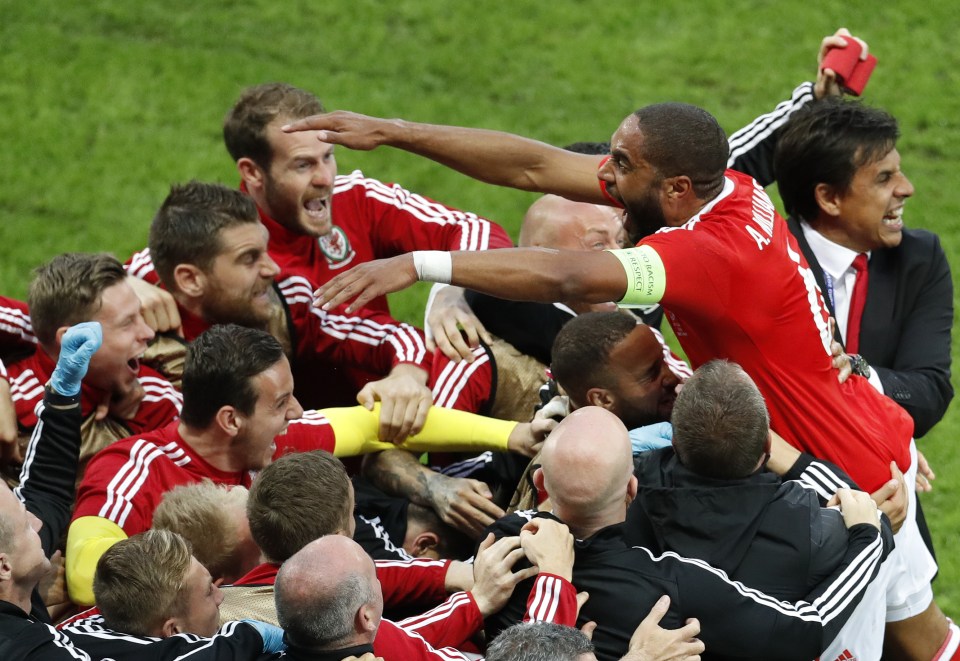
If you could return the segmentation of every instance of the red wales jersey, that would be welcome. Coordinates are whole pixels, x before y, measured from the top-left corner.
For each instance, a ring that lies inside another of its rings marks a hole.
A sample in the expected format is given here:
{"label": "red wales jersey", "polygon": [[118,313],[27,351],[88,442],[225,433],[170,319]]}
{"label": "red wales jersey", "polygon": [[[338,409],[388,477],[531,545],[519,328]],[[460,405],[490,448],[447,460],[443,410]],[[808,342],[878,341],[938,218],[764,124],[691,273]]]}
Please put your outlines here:
{"label": "red wales jersey", "polygon": [[324,311],[312,305],[313,286],[303,276],[289,276],[277,282],[277,288],[286,308],[291,338],[295,355],[291,362],[298,400],[309,408],[353,405],[356,401],[356,393],[368,382],[386,377],[395,366],[407,362],[429,372],[433,356],[427,352],[422,331],[408,324],[396,321],[387,313],[368,307],[347,315],[343,312],[344,306],[333,311]]}
{"label": "red wales jersey", "polygon": [[[151,526],[153,513],[166,492],[179,485],[200,482],[206,477],[217,484],[251,486],[253,472],[226,472],[213,467],[195,452],[179,435],[177,421],[151,432],[129,437],[102,450],[90,462],[78,490],[74,519],[86,516],[98,516],[114,522],[129,536],[146,530]],[[308,410],[302,418],[289,424],[286,433],[276,437],[275,458],[290,452],[317,450],[333,451],[335,444],[332,427],[322,415]]]}
{"label": "red wales jersey", "polygon": [[[294,295],[310,296],[313,290],[356,264],[418,250],[481,250],[513,246],[510,238],[500,226],[474,214],[450,208],[401,187],[365,177],[360,170],[336,177],[331,206],[332,229],[328,235],[318,238],[289,230],[260,210],[260,216],[269,233],[268,252],[282,270],[276,279],[289,300],[291,288],[302,289]],[[383,319],[363,321],[363,325],[372,328],[376,325],[386,328],[398,362],[414,363],[429,372],[431,365],[420,331],[390,319],[386,297],[378,297],[365,307],[385,315]],[[351,367],[309,386],[316,391],[304,399],[313,407],[345,405],[353,402],[355,393],[367,383],[384,377],[387,373],[365,367]],[[154,284],[159,282],[147,248],[131,257],[126,266],[128,273]],[[295,379],[306,389],[306,378],[312,370],[295,366]],[[293,314],[293,324],[303,331],[303,317]],[[314,326],[314,320],[308,320],[308,326]],[[349,334],[356,341],[357,334]]]}
{"label": "red wales jersey", "polygon": [[[456,210],[409,191],[396,184],[387,184],[366,177],[357,169],[352,174],[336,176],[332,199],[331,216],[334,226],[329,234],[319,239],[289,230],[260,210],[260,216],[269,233],[268,251],[281,269],[278,282],[293,276],[304,277],[314,289],[355,264],[418,250],[481,250],[513,246],[510,238],[500,226],[472,213]],[[154,284],[158,282],[148,248],[135,254],[127,264],[128,273]],[[378,297],[367,306],[388,313],[386,297]]]}
{"label": "red wales jersey", "polygon": [[796,447],[840,465],[864,490],[874,491],[890,478],[889,462],[894,459],[904,472],[908,469],[912,422],[904,410],[874,389],[866,379],[853,375],[841,385],[831,361],[828,315],[814,277],[784,221],[779,217],[764,190],[751,178],[728,169],[723,192],[683,226],[663,229],[638,244],[652,247],[661,258],[666,276],[662,301],[668,319],[692,364],[697,366],[713,358],[725,358],[740,364],[756,383],[766,401],[771,417],[771,427]]}
{"label": "red wales jersey", "polygon": [[11,358],[33,350],[36,346],[37,341],[34,335],[27,303],[1,296],[0,297],[0,357]]}
{"label": "red wales jersey", "polygon": [[[331,216],[333,224],[332,231],[319,239],[290,231],[261,212],[261,218],[269,231],[269,252],[281,269],[279,281],[293,274],[305,277],[315,287],[325,283],[338,274],[357,264],[418,250],[480,250],[513,246],[510,238],[501,227],[472,213],[456,210],[409,191],[396,184],[387,184],[365,177],[360,170],[336,178],[332,200]],[[386,297],[378,297],[367,306],[388,313]]]}
{"label": "red wales jersey", "polygon": [[[144,395],[133,417],[122,419],[109,415],[100,420],[96,419],[95,413],[98,405],[105,401],[109,394],[86,383],[81,384],[80,402],[83,419],[81,430],[80,464],[82,473],[87,461],[102,449],[127,436],[155,429],[178,419],[183,397],[165,377],[145,365],[140,365],[138,379],[144,391]],[[51,377],[56,364],[42,349],[38,349],[33,355],[7,366],[12,397],[22,434],[26,439],[37,423],[36,408],[43,399],[44,386]]]}

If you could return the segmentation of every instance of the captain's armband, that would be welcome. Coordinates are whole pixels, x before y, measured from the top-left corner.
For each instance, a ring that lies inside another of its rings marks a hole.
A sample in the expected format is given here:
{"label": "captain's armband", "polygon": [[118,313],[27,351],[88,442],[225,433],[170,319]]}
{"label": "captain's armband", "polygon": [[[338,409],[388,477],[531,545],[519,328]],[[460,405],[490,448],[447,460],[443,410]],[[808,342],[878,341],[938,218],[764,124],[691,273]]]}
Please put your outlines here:
{"label": "captain's armband", "polygon": [[617,302],[620,306],[625,307],[654,304],[662,299],[665,289],[666,277],[663,263],[658,253],[651,247],[644,245],[638,247],[608,251],[620,261],[627,277],[627,287],[625,295]]}

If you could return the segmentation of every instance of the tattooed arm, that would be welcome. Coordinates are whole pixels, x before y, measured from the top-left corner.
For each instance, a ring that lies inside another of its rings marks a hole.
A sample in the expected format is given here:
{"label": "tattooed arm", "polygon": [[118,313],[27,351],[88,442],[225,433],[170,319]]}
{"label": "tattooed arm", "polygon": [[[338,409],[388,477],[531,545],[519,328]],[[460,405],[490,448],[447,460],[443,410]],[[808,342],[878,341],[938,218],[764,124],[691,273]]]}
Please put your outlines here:
{"label": "tattooed arm", "polygon": [[363,474],[382,490],[390,494],[407,498],[413,503],[434,509],[443,522],[477,539],[484,529],[505,513],[492,500],[492,494],[487,485],[478,480],[447,477],[420,464],[415,456],[405,451],[392,450],[366,456],[363,465]]}

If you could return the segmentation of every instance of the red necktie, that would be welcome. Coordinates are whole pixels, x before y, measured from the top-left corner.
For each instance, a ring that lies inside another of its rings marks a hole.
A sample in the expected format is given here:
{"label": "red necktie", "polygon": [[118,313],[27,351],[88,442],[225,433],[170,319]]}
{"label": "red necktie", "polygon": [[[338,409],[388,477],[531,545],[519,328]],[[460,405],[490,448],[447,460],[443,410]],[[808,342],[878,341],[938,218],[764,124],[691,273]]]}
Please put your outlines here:
{"label": "red necktie", "polygon": [[868,283],[868,259],[866,253],[861,253],[854,259],[852,266],[856,273],[855,281],[850,301],[848,317],[846,328],[846,354],[858,354],[861,318],[865,306]]}

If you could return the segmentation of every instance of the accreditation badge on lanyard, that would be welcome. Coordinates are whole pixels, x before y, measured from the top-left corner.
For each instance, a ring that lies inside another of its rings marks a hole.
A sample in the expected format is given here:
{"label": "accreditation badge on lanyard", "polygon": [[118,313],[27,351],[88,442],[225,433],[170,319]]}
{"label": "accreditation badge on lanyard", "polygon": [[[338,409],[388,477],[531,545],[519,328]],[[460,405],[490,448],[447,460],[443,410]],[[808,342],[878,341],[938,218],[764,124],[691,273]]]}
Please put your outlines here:
{"label": "accreditation badge on lanyard", "polygon": [[830,309],[834,311],[834,315],[836,308],[834,297],[834,280],[832,276],[824,270],[823,273],[824,281],[830,303]]}

